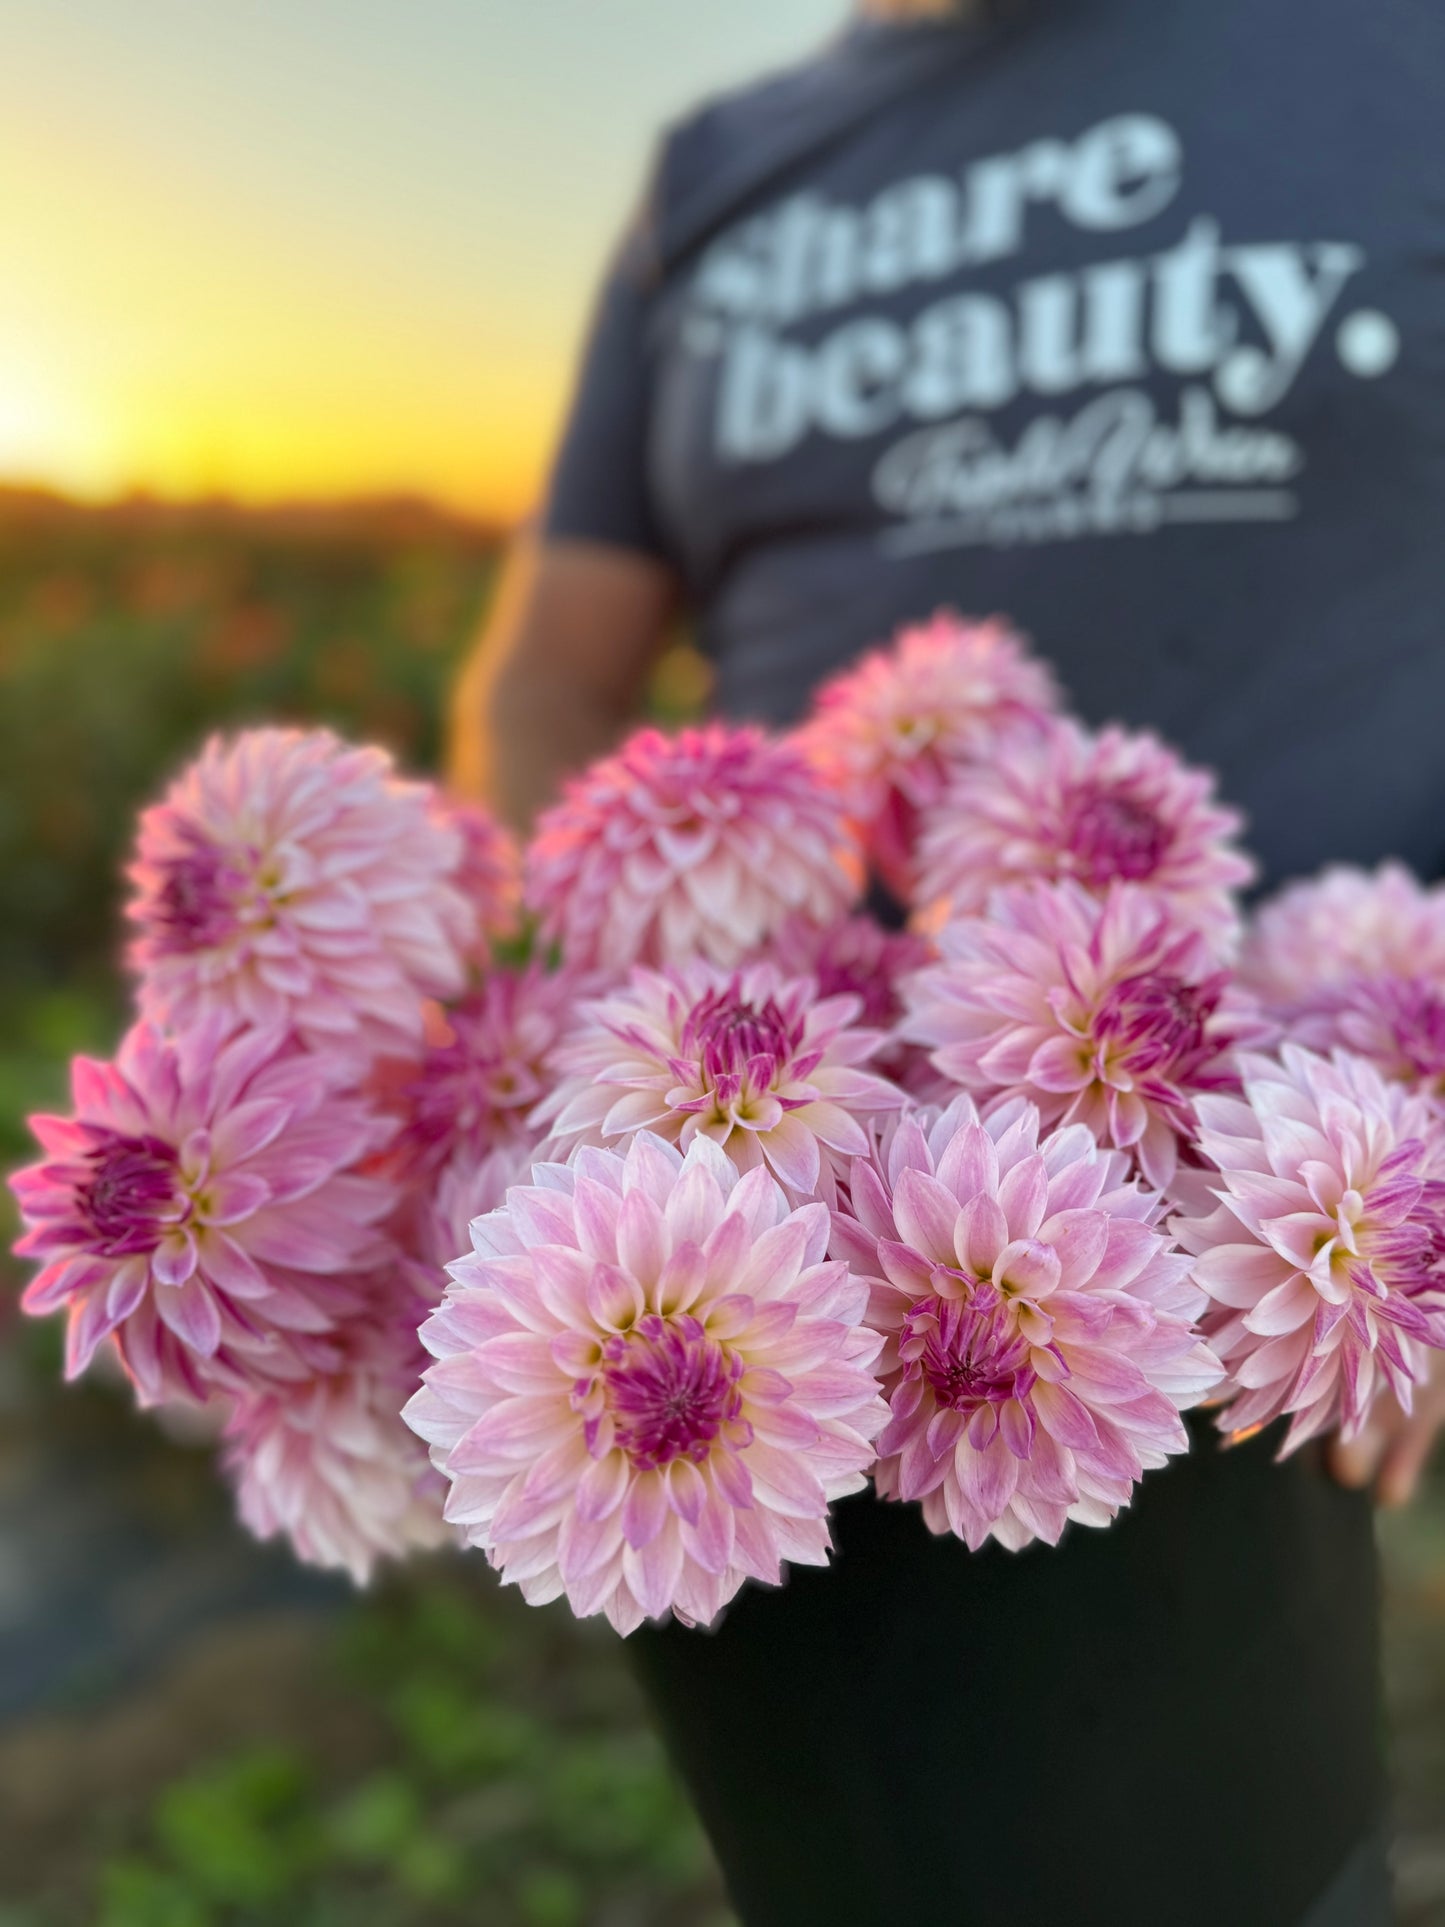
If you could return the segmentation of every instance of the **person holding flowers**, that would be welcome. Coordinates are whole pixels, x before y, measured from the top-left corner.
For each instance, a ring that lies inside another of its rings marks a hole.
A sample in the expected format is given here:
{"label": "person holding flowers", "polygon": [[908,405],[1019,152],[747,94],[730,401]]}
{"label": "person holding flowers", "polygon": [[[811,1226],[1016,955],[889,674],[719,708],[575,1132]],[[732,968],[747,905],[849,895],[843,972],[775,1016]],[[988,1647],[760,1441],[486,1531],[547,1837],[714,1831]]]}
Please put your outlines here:
{"label": "person holding flowers", "polygon": [[[709,104],[671,130],[604,290],[540,524],[514,556],[486,643],[457,691],[454,774],[521,827],[620,736],[674,623],[687,620],[713,664],[721,716],[802,727],[790,745],[847,802],[863,857],[940,951],[904,982],[890,1065],[932,1108],[926,1121],[832,1119],[821,1150],[843,1226],[828,1258],[867,1278],[887,1420],[851,1404],[850,1436],[876,1440],[878,1488],[835,1507],[836,1566],[738,1594],[710,1635],[646,1625],[630,1641],[749,1925],[926,1919],[1366,1927],[1386,1921],[1370,1487],[1407,1498],[1443,1407],[1424,1362],[1440,1331],[1433,1098],[1401,1090],[1445,1064],[1427,941],[1400,936],[1400,876],[1339,878],[1260,922],[1239,972],[1240,821],[1151,732],[1166,736],[1244,806],[1262,881],[1397,857],[1428,878],[1445,856],[1445,778],[1438,753],[1444,406],[1432,342],[1445,21],[1401,0],[1365,12],[1343,0],[867,0],[846,32],[802,67]],[[669,917],[697,950],[697,998],[716,997],[766,927],[828,897],[827,826],[789,801],[795,770],[700,729],[681,760],[635,743],[541,818],[532,908],[611,967],[657,971]],[[778,1131],[806,1020],[778,990],[766,1041],[659,976],[593,1003],[552,1112],[608,1223],[663,1160],[697,1160],[709,1240],[764,1182],[810,1174]],[[760,1408],[723,1371],[702,1296],[692,1326],[628,1352],[599,1304],[568,1326],[581,1402],[657,1456],[655,1416],[685,1382],[694,1422],[648,1532],[649,1560],[629,1565],[601,1490],[587,1499],[588,1547],[561,1550],[544,1491],[506,1513],[543,1587],[572,1559],[629,1622],[668,1562],[707,1554],[688,1583],[696,1617],[760,1551],[720,1552],[738,1442]],[[1219,1451],[1207,1425],[1104,1534],[1062,1523],[1113,1516],[1141,1466],[1163,1464],[1217,1369],[1240,1433],[1290,1417],[1292,1454],[1277,1467],[1278,1428]],[[539,1201],[475,1271],[529,1277]],[[474,1368],[447,1360],[482,1302],[463,1282],[441,1317],[442,1388]],[[841,1451],[781,1512],[800,1534],[851,1463]],[[1190,1281],[1166,1248],[1158,1187],[1171,1185]],[[579,1239],[581,1179],[545,1207]],[[681,862],[716,868],[694,901],[672,889]],[[728,850],[772,854],[738,887]],[[819,1316],[835,1319],[847,1295],[819,1275]],[[648,1206],[647,1263],[671,1249]]]}

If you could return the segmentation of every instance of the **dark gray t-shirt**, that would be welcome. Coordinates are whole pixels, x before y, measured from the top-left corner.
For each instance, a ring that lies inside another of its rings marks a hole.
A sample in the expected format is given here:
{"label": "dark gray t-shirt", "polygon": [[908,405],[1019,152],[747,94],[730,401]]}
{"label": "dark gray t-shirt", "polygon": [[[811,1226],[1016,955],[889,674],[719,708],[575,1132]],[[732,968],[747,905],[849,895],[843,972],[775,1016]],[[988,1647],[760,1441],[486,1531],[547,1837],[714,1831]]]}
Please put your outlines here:
{"label": "dark gray t-shirt", "polygon": [[644,210],[605,288],[547,506],[545,528],[660,555],[681,577],[727,713],[789,720],[821,678],[897,626],[941,606],[1012,616],[1054,662],[1084,717],[1157,728],[1219,772],[1272,876],[1397,853],[1429,874],[1445,868],[1445,11],[1441,0],[1035,0],[1008,24],[858,28],[806,65],[706,107],[665,140]]}

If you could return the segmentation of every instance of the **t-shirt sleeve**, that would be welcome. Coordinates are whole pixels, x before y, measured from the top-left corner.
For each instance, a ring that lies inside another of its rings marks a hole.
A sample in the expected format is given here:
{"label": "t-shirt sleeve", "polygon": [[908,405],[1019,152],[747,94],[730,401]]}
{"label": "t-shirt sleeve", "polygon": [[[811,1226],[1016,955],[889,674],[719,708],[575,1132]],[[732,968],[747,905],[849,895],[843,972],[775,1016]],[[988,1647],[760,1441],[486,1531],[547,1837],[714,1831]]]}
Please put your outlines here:
{"label": "t-shirt sleeve", "polygon": [[540,525],[544,536],[591,540],[665,559],[668,553],[651,503],[647,472],[647,451],[652,383],[649,338],[655,280],[651,240],[651,194],[615,254],[597,299],[571,402],[545,496]]}

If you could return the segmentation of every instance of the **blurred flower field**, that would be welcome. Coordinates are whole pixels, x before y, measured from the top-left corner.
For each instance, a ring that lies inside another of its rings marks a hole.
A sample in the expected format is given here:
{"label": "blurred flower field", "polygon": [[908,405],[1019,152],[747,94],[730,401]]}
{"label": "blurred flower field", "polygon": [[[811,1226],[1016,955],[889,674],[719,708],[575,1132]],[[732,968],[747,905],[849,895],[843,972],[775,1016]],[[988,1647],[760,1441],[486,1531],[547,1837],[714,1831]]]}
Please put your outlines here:
{"label": "blurred flower field", "polygon": [[[651,1735],[616,1639],[555,1609],[532,1613],[496,1586],[479,1558],[433,1560],[359,1597],[252,1548],[231,1522],[202,1440],[169,1438],[135,1419],[115,1384],[58,1388],[56,1335],[15,1315],[18,1268],[6,1260],[0,1311],[0,1927],[717,1927],[728,1918],[705,1845]],[[494,534],[411,503],[249,513],[220,502],[182,510],[144,501],[88,510],[39,494],[0,491],[0,1149],[11,1164],[27,1152],[23,1113],[61,1100],[69,1052],[110,1049],[119,1020],[116,883],[136,808],[213,728],[263,717],[316,721],[385,743],[416,768],[435,765],[446,687],[485,610],[498,556]],[[1445,1478],[1424,1505],[1385,1525],[1402,1917],[1407,1927],[1445,1923]],[[661,692],[664,709],[696,688],[687,671]]]}

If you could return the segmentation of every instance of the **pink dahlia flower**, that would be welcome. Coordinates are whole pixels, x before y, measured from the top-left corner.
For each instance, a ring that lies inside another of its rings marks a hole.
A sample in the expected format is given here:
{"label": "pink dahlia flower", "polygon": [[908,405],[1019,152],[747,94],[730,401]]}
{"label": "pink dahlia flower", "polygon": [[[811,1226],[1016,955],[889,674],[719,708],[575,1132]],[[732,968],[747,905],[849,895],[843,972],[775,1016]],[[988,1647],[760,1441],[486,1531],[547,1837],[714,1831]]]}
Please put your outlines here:
{"label": "pink dahlia flower", "polygon": [[500,1144],[536,1139],[527,1118],[552,1087],[545,1063],[562,1036],[579,998],[595,987],[567,972],[551,972],[537,963],[520,969],[496,968],[469,996],[447,1009],[428,1009],[426,1046],[420,1056],[407,1063],[386,1066],[386,1105],[400,1120],[394,1153],[399,1168],[408,1173],[435,1174],[457,1159],[476,1160]]}
{"label": "pink dahlia flower", "polygon": [[456,996],[464,986],[466,954],[476,946],[477,916],[455,885],[465,850],[460,832],[441,821],[429,786],[402,782],[381,750],[350,748],[327,732],[266,728],[212,741],[163,798],[142,814],[129,915],[139,930],[129,954],[139,974],[142,1014],[175,1029],[217,1016],[265,1027],[294,1027],[308,1043],[331,1052],[349,1045],[405,1042],[420,1036],[423,998]]}
{"label": "pink dahlia flower", "polygon": [[1438,1101],[1445,1098],[1445,980],[1385,976],[1359,979],[1321,991],[1280,1013],[1291,1040],[1323,1055],[1340,1048],[1370,1060],[1385,1077],[1412,1087]]}
{"label": "pink dahlia flower", "polygon": [[1233,991],[1198,930],[1180,927],[1169,904],[1134,886],[1116,883],[1101,900],[1074,882],[1000,890],[986,915],[959,920],[940,932],[941,960],[909,978],[903,1036],[930,1047],[934,1069],[981,1100],[1020,1094],[1038,1106],[1046,1124],[1084,1122],[1102,1144],[1132,1153],[1149,1184],[1163,1191],[1173,1181],[1179,1150],[1194,1138],[1193,1102],[1200,1092],[1233,1086],[1232,1046],[1265,1034],[1246,1000]]}
{"label": "pink dahlia flower", "polygon": [[764,1163],[795,1198],[802,1201],[867,1147],[866,1121],[901,1106],[902,1093],[886,1079],[864,1068],[883,1040],[881,1033],[854,1025],[861,1001],[851,994],[819,1000],[812,979],[784,979],[772,965],[760,963],[735,974],[704,965],[664,972],[635,968],[626,987],[583,1007],[573,1031],[552,1058],[556,1086],[535,1117],[550,1128],[552,1149],[603,1143],[643,1129],[686,1147],[699,1135],[714,1140],[743,1171]]}
{"label": "pink dahlia flower", "polygon": [[878,1162],[859,1162],[850,1176],[848,1212],[836,1215],[834,1249],[871,1287],[869,1319],[887,1340],[879,1365],[891,1419],[878,1441],[877,1487],[882,1496],[919,1501],[932,1532],[952,1531],[976,1550],[990,1535],[1014,1550],[1036,1538],[1055,1544],[1068,1520],[1105,1526],[1129,1500],[1140,1476],[1189,1443],[1179,1414],[1217,1384],[1220,1367],[1191,1322],[1206,1301],[1189,1282],[1189,1264],[1156,1226],[1162,1203],[1126,1181],[1126,1159],[1098,1147],[1086,1129],[1073,1125],[1040,1141],[1038,1111],[1017,1101],[982,1119],[966,1097],[939,1114],[918,1113],[898,1123]]}
{"label": "pink dahlia flower", "polygon": [[1445,1098],[1445,888],[1426,889],[1400,865],[1388,864],[1371,874],[1342,867],[1329,870],[1316,880],[1290,886],[1259,911],[1245,943],[1240,972],[1295,1041],[1323,1055],[1339,1047],[1368,1058],[1387,1077]]}
{"label": "pink dahlia flower", "polygon": [[1206,1328],[1231,1378],[1233,1396],[1223,1422],[1237,1436],[1292,1414],[1285,1453],[1316,1434],[1338,1430],[1348,1439],[1363,1430],[1374,1398],[1388,1387],[1408,1411],[1412,1387],[1424,1375],[1428,1348],[1445,1344],[1445,1195],[1436,1125],[1428,1106],[1345,1052],[1328,1060],[1287,1043],[1279,1060],[1247,1053],[1242,1059],[1244,1095],[1200,1098],[1200,1148],[1218,1169],[1207,1181],[1220,1201],[1213,1211],[1179,1218],[1174,1228],[1180,1243],[1195,1256],[1194,1278],[1216,1306]]}
{"label": "pink dahlia flower", "polygon": [[796,737],[827,781],[842,792],[865,829],[869,853],[881,877],[904,902],[912,899],[919,813],[936,807],[959,768],[989,758],[999,737],[1014,728],[1035,729],[1058,705],[1058,693],[1050,670],[1030,654],[1027,642],[1000,620],[968,621],[942,610],[930,622],[901,630],[890,646],[870,653],[819,690],[812,715]]}
{"label": "pink dahlia flower", "polygon": [[813,774],[799,751],[754,729],[711,725],[671,736],[646,728],[567,786],[562,800],[543,815],[527,858],[527,893],[545,943],[558,942],[569,966],[619,971],[636,961],[653,964],[703,959],[731,967],[759,948],[791,913],[821,924],[834,921],[859,897],[863,863],[842,804]]}
{"label": "pink dahlia flower", "polygon": [[1058,720],[1039,733],[1002,742],[992,757],[960,772],[939,804],[927,813],[920,857],[918,902],[930,926],[955,916],[981,913],[996,887],[1022,882],[1068,880],[1101,897],[1116,880],[1145,885],[1170,901],[1178,922],[1195,926],[1225,950],[1237,939],[1240,918],[1235,892],[1254,875],[1253,865],[1234,845],[1243,819],[1214,802],[1212,776],[1191,768],[1154,737],[1111,728],[1092,736],[1072,721]]}
{"label": "pink dahlia flower", "polygon": [[436,1299],[394,1284],[389,1308],[372,1308],[346,1332],[345,1357],[334,1368],[290,1385],[255,1388],[237,1400],[225,1432],[225,1457],[243,1523],[261,1540],[284,1535],[302,1562],[347,1571],[358,1585],[366,1583],[378,1561],[441,1545],[454,1536],[441,1518],[446,1484],[431,1466],[425,1449],[401,1417],[401,1407],[417,1389],[426,1361],[416,1330]]}
{"label": "pink dahlia flower", "polygon": [[1420,979],[1445,984],[1445,887],[1426,888],[1400,864],[1386,863],[1372,873],[1343,865],[1327,869],[1316,879],[1290,884],[1255,911],[1240,958],[1239,975],[1269,1006],[1286,1013],[1315,1002],[1318,996],[1363,979]]}
{"label": "pink dahlia flower", "polygon": [[900,981],[935,957],[934,946],[924,937],[912,932],[887,930],[872,917],[859,913],[826,927],[791,918],[778,932],[767,948],[767,958],[788,978],[812,978],[821,999],[851,994],[860,1000],[859,1021],[872,1028],[890,1029],[901,1014]]}
{"label": "pink dahlia flower", "polygon": [[451,881],[474,915],[478,938],[478,959],[486,962],[492,943],[516,938],[520,928],[521,896],[521,850],[516,838],[492,814],[477,804],[456,799],[437,791],[434,800],[434,814],[443,826],[461,839],[461,857]]}
{"label": "pink dahlia flower", "polygon": [[467,1246],[466,1227],[472,1217],[498,1204],[508,1184],[525,1179],[539,1134],[530,1123],[531,1114],[553,1085],[544,1067],[587,984],[568,972],[549,972],[537,964],[518,969],[498,968],[486,974],[475,991],[446,1011],[435,1005],[428,1010],[426,1047],[417,1059],[380,1065],[374,1086],[379,1104],[398,1124],[384,1166],[400,1185],[400,1209],[389,1228],[404,1248],[426,1264],[441,1267]]}
{"label": "pink dahlia flower", "polygon": [[501,1144],[479,1159],[460,1155],[441,1172],[429,1197],[427,1227],[417,1255],[437,1273],[471,1247],[470,1228],[474,1220],[500,1207],[508,1191],[515,1185],[529,1183],[537,1152],[530,1139],[519,1139]]}
{"label": "pink dahlia flower", "polygon": [[101,1342],[111,1336],[143,1403],[192,1398],[296,1371],[295,1355],[354,1309],[353,1275],[377,1259],[376,1226],[393,1204],[391,1187],[356,1171],[386,1133],[358,1097],[331,1089],[318,1059],[290,1048],[278,1033],[242,1032],[229,1038],[212,1022],[170,1040],[144,1022],[128,1033],[113,1064],[77,1058],[73,1068],[74,1116],[30,1120],[47,1158],[10,1179],[27,1229],[15,1250],[43,1263],[21,1302],[32,1315],[68,1312],[67,1376],[83,1372]]}
{"label": "pink dahlia flower", "polygon": [[684,1154],[650,1134],[635,1135],[622,1154],[584,1148],[569,1166],[546,1166],[474,1229],[475,1253],[452,1267],[454,1286],[421,1333],[436,1361],[405,1413],[452,1484],[446,1515],[534,1605],[565,1595],[579,1617],[603,1612],[622,1634],[671,1611],[687,1623],[710,1623],[748,1577],[777,1584],[783,1562],[826,1563],[829,1502],[862,1487],[885,1411],[871,1369],[880,1341],[861,1325],[868,1290],[827,1258],[828,1212],[819,1203],[794,1208],[763,1167],[742,1175],[713,1142],[699,1137]]}
{"label": "pink dahlia flower", "polygon": [[920,1048],[901,1041],[895,1033],[903,1014],[902,981],[937,955],[932,942],[916,932],[887,930],[870,915],[858,914],[826,928],[791,919],[769,946],[765,956],[788,978],[811,977],[822,999],[848,994],[860,999],[859,1023],[886,1034],[872,1065],[913,1096],[931,1095],[937,1080]]}

